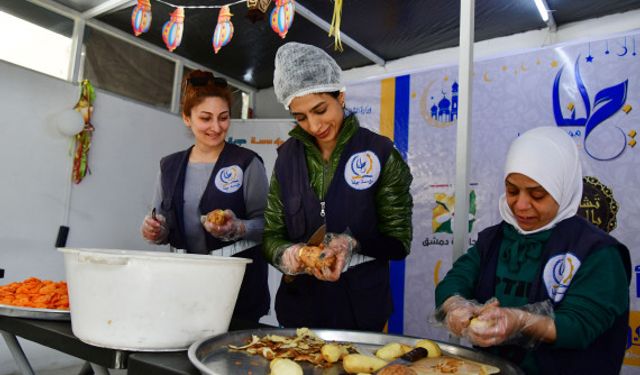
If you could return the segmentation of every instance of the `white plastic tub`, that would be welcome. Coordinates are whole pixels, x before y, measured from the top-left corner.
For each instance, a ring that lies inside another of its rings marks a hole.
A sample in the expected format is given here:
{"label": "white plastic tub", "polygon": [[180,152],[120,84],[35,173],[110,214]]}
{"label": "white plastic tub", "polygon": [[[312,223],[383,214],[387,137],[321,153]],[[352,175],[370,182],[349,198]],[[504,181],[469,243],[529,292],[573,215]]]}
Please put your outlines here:
{"label": "white plastic tub", "polygon": [[82,341],[96,346],[137,351],[170,351],[186,349],[194,342],[204,337],[227,332],[246,266],[251,260],[247,259],[204,255],[118,250],[60,248],[64,258],[70,301],[72,332]]}

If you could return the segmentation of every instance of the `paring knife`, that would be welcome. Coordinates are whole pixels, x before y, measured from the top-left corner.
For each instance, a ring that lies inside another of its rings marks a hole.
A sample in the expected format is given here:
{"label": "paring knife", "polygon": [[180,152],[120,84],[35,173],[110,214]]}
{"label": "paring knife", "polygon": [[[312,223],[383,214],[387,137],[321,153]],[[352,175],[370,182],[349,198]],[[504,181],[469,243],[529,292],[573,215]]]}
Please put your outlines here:
{"label": "paring knife", "polygon": [[326,233],[326,226],[327,225],[323,224],[314,232],[308,240],[306,245],[312,246],[316,246],[320,245],[323,241]]}
{"label": "paring knife", "polygon": [[[309,246],[316,246],[320,245],[323,241],[326,233],[326,226],[327,225],[323,224],[311,235],[306,244]],[[283,279],[286,283],[290,283],[295,279],[295,275],[288,275],[284,274]]]}
{"label": "paring knife", "polygon": [[418,347],[406,353],[397,359],[389,363],[374,373],[379,374],[383,370],[388,367],[395,365],[409,365],[423,358],[428,357],[429,351],[422,347]]}

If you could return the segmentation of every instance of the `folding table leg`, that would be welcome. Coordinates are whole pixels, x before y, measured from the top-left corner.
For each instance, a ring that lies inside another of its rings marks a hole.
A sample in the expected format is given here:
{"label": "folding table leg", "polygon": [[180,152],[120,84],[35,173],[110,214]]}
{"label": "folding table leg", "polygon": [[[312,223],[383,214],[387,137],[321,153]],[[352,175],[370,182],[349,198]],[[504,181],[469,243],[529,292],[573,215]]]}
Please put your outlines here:
{"label": "folding table leg", "polygon": [[94,372],[91,366],[91,363],[87,361],[85,361],[83,365],[77,375],[93,375],[94,373]]}
{"label": "folding table leg", "polygon": [[94,363],[91,363],[91,366],[93,370],[95,375],[109,375],[109,373],[108,369],[102,366],[98,365]]}
{"label": "folding table leg", "polygon": [[13,357],[20,372],[24,375],[35,375],[35,374],[18,341],[15,336],[5,331],[1,330],[0,331],[8,347],[11,352]]}

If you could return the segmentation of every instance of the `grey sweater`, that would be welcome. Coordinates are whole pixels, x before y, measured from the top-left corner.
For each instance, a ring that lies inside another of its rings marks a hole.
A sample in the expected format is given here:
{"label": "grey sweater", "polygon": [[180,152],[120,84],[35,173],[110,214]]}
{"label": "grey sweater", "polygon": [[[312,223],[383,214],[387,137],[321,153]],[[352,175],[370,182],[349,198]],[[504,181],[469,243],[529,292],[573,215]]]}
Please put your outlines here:
{"label": "grey sweater", "polygon": [[[207,250],[205,236],[209,234],[202,230],[200,219],[199,204],[216,163],[194,163],[188,162],[185,178],[183,218],[187,241],[191,249]],[[268,189],[268,182],[264,165],[255,157],[244,172],[243,184],[245,205],[248,219],[243,221],[246,228],[246,233],[243,239],[262,243],[262,234],[264,227],[264,219],[263,215],[266,204],[266,200]],[[158,173],[152,207],[156,208],[157,213],[167,216],[161,209],[161,203],[163,192],[161,181],[161,173]]]}

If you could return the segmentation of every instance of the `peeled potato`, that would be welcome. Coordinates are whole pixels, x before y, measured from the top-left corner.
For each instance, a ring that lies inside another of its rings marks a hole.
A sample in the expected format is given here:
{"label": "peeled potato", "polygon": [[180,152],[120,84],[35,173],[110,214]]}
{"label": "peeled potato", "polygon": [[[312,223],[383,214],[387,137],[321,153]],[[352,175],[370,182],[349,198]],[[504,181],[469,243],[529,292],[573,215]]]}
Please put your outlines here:
{"label": "peeled potato", "polygon": [[417,347],[421,347],[427,350],[428,352],[428,357],[431,358],[436,357],[440,357],[442,354],[441,350],[438,345],[434,342],[430,340],[426,339],[422,339],[422,340],[417,341],[415,345]]}
{"label": "peeled potato", "polygon": [[324,344],[321,349],[321,353],[323,357],[326,361],[330,363],[334,363],[338,361],[345,356],[348,355],[348,350],[344,347],[340,345],[336,344]]}
{"label": "peeled potato", "polygon": [[294,361],[289,359],[281,358],[276,358],[270,362],[270,367],[271,371],[270,375],[303,375],[303,371],[300,365]]}
{"label": "peeled potato", "polygon": [[477,318],[472,318],[469,324],[469,327],[473,330],[477,332],[479,331],[483,331],[491,327],[495,324],[495,322],[490,320],[481,320]]}
{"label": "peeled potato", "polygon": [[378,370],[387,364],[388,362],[382,359],[375,357],[368,356],[359,354],[349,354],[343,358],[343,367],[346,372],[351,374],[358,373],[372,373]]}
{"label": "peeled potato", "polygon": [[412,349],[410,346],[394,342],[388,344],[377,350],[375,354],[377,357],[387,361],[391,361],[398,358]]}

